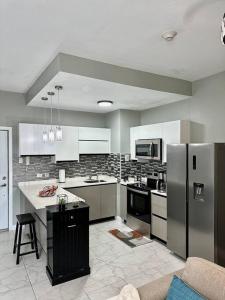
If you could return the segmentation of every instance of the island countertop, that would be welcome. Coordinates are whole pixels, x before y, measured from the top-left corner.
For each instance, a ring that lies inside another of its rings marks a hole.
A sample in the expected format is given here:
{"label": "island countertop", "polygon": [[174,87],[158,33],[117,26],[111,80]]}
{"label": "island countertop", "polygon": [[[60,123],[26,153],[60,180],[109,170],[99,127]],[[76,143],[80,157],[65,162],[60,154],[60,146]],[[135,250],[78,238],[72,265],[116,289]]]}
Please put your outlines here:
{"label": "island countertop", "polygon": [[[85,201],[85,199],[82,199],[66,190],[68,188],[83,187],[87,186],[100,185],[108,184],[117,183],[117,179],[115,177],[107,176],[101,176],[98,178],[106,182],[91,183],[87,183],[83,182],[89,177],[82,177],[66,178],[66,183],[58,183],[58,179],[43,180],[39,181],[35,181],[21,182],[18,184],[19,188],[23,194],[32,205],[36,209],[42,209],[49,205],[53,205],[57,204],[57,194],[66,194],[68,197],[68,202]],[[49,185],[58,185],[55,196],[51,197],[39,197],[39,191],[43,189],[43,187]]]}

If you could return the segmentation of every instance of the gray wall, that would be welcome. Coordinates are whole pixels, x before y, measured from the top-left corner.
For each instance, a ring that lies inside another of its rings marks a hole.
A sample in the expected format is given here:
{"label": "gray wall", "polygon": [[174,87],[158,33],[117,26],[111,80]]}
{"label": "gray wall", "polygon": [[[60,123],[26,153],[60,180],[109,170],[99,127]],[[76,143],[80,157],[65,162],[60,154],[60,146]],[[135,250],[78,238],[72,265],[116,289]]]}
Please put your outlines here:
{"label": "gray wall", "polygon": [[120,111],[118,110],[116,111],[111,112],[107,114],[106,115],[106,127],[110,128],[111,130],[111,152],[114,153],[120,153]]}
{"label": "gray wall", "polygon": [[[15,176],[26,176],[26,172],[21,171],[22,166],[18,164],[18,130],[17,126],[19,122],[36,123],[49,123],[49,119],[50,115],[49,109],[38,108],[34,107],[30,107],[25,105],[25,98],[23,94],[1,91],[0,92],[0,126],[13,127],[13,150],[14,156],[13,167]],[[105,114],[98,114],[81,112],[63,111],[61,113],[61,117],[63,125],[81,126],[100,127],[105,127]],[[13,210],[14,222],[15,220],[15,215],[20,213],[20,209],[23,205],[18,188],[14,179],[13,196]]]}
{"label": "gray wall", "polygon": [[[49,123],[50,115],[49,109],[40,108],[27,106],[25,103],[25,98],[23,94],[1,91],[0,92],[0,126],[6,126],[13,127],[13,144],[14,154],[18,154],[18,141],[17,126],[19,122],[32,123]],[[80,126],[101,127],[105,127],[105,114],[99,114],[82,112],[78,112],[62,110],[61,115],[62,125]]]}
{"label": "gray wall", "polygon": [[136,126],[140,125],[140,112],[138,111],[124,110],[118,110],[108,113],[106,116],[106,127],[111,128],[111,152],[114,153],[130,153],[130,127]]}
{"label": "gray wall", "polygon": [[130,127],[139,126],[140,124],[140,112],[138,111],[124,110],[120,110],[120,153],[130,153]]}
{"label": "gray wall", "polygon": [[173,120],[184,119],[193,121],[191,129],[192,142],[225,142],[225,72],[223,72],[198,81],[193,83],[193,97],[189,99],[155,108],[144,111],[141,114],[141,125]]}

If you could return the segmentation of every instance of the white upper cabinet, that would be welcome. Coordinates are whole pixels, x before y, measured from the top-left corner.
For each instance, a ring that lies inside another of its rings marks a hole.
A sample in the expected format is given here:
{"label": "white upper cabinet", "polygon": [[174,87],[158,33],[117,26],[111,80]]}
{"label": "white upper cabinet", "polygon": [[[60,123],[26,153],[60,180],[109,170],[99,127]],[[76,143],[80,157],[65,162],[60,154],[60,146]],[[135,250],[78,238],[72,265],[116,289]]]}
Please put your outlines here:
{"label": "white upper cabinet", "polygon": [[111,129],[101,128],[80,127],[79,128],[79,153],[82,154],[109,154],[111,150]]}
{"label": "white upper cabinet", "polygon": [[109,154],[110,152],[110,145],[108,141],[79,141],[79,153],[82,154]]}
{"label": "white upper cabinet", "polygon": [[63,140],[61,141],[56,141],[55,143],[55,147],[56,151],[55,156],[56,161],[72,161],[79,160],[79,154],[78,135],[78,128],[76,127],[66,126],[62,126],[63,136]]}
{"label": "white upper cabinet", "polygon": [[161,124],[150,124],[152,125],[148,125],[140,126],[139,133],[140,131],[139,138],[142,139],[153,139],[160,138],[162,135],[162,128]]}
{"label": "white upper cabinet", "polygon": [[131,155],[131,159],[135,159],[135,141],[138,139],[149,139],[162,138],[162,163],[167,161],[166,157],[167,153],[167,144],[186,143],[190,142],[190,121],[176,120],[178,121],[174,121],[162,123],[133,127],[130,130],[130,143]]}
{"label": "white upper cabinet", "polygon": [[19,155],[50,155],[54,155],[55,153],[55,144],[53,143],[45,143],[43,140],[43,133],[44,131],[48,131],[50,129],[50,125],[32,124],[20,123],[19,126]]}
{"label": "white upper cabinet", "polygon": [[106,154],[110,153],[111,139],[111,130],[103,128],[76,127],[68,126],[62,126],[63,134],[63,141],[56,141],[52,143],[48,142],[43,142],[43,132],[46,131],[48,132],[50,128],[50,125],[33,124],[19,123],[19,156],[42,155],[55,155],[55,161],[70,161],[79,160],[79,154],[99,154],[103,153]]}
{"label": "white upper cabinet", "polygon": [[189,143],[190,141],[190,123],[189,121],[181,120],[177,120],[179,121],[174,121],[162,123],[162,128],[163,136],[162,134],[163,144],[163,160],[161,161],[166,162],[167,160],[167,146],[168,144],[172,144]]}
{"label": "white upper cabinet", "polygon": [[83,140],[96,141],[94,140],[101,141],[109,141],[111,138],[111,130],[106,128],[97,128],[83,127],[79,127],[79,140]]}

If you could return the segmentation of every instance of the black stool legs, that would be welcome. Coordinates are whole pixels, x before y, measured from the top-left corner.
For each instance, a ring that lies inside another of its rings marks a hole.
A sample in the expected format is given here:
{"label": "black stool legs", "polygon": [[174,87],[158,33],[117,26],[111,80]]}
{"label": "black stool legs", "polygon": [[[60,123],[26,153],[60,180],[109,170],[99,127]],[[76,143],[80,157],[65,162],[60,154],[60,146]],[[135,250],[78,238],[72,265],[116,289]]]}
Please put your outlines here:
{"label": "black stool legs", "polygon": [[17,253],[16,252],[17,243],[18,231],[18,225],[19,227],[18,223],[17,221],[15,234],[14,243],[13,254]]}
{"label": "black stool legs", "polygon": [[22,231],[22,226],[24,225],[19,225],[19,236],[17,250],[17,255],[16,264],[19,264],[20,252],[21,243]]}
{"label": "black stool legs", "polygon": [[[34,253],[36,254],[36,258],[39,259],[36,231],[35,226],[35,220],[32,214],[24,214],[20,215],[17,215],[17,221],[14,242],[13,253],[15,254],[17,249],[17,253],[16,264],[19,264],[20,259],[20,255],[21,256],[29,254]],[[29,225],[30,233],[30,242],[21,243],[22,235],[22,231],[23,225]],[[33,251],[25,252],[21,253],[21,247],[22,245],[26,245],[31,243],[31,247]],[[19,235],[18,237],[18,233],[19,231]]]}
{"label": "black stool legs", "polygon": [[37,244],[37,240],[36,233],[35,224],[34,223],[32,224],[33,238],[34,244],[36,256],[37,259],[39,259],[38,248]]}

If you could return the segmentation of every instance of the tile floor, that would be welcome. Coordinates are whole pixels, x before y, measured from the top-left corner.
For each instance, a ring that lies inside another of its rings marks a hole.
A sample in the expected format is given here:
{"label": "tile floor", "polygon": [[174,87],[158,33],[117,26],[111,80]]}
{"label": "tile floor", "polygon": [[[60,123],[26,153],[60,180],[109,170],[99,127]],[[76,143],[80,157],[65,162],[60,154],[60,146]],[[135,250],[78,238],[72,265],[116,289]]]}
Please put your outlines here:
{"label": "tile floor", "polygon": [[50,284],[45,273],[46,258],[43,252],[39,260],[35,260],[35,255],[24,256],[17,267],[15,263],[15,257],[12,252],[14,232],[8,232],[0,233],[0,299],[9,300],[31,300],[35,299],[42,300],[104,300],[117,295],[123,286],[130,282],[137,287],[183,267],[184,262],[172,255],[165,246],[156,241],[136,248],[131,248],[108,233],[108,230],[115,228],[127,230],[130,229],[118,220],[116,220],[90,226],[90,257],[91,275],[87,276],[53,287]]}

